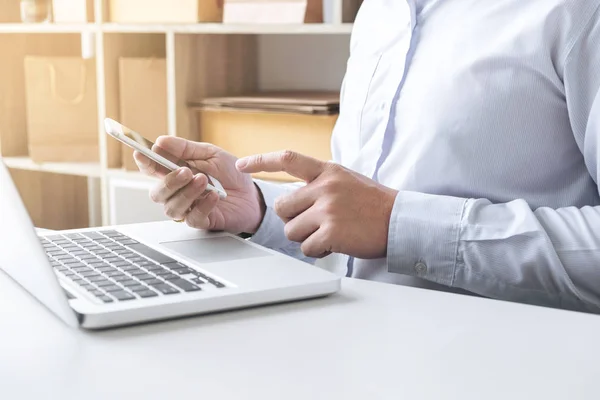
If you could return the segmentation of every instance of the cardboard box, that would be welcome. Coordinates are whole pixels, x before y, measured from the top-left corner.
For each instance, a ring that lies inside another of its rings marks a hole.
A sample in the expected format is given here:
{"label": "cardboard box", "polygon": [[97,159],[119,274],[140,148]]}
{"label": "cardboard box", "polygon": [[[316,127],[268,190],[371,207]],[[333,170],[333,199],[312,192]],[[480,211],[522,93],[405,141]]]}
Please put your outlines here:
{"label": "cardboard box", "polygon": [[186,23],[209,22],[221,22],[223,17],[223,4],[222,0],[109,0],[109,18],[111,22],[132,23]]}
{"label": "cardboard box", "polygon": [[[202,106],[197,108],[200,140],[214,144],[240,157],[261,153],[285,150],[293,150],[326,161],[331,159],[330,141],[332,132],[338,117],[339,94],[311,95],[288,93],[245,97],[214,99],[208,99],[202,102]],[[297,180],[284,173],[262,174],[257,177],[275,180],[290,181]]]}
{"label": "cardboard box", "polygon": [[269,24],[269,23],[282,24],[323,23],[323,0],[225,0],[223,22],[226,23],[246,23]]}
{"label": "cardboard box", "polygon": [[[166,60],[157,58],[119,58],[119,65],[120,117],[120,122],[151,140],[155,141],[157,137],[168,133]],[[123,167],[128,170],[138,170],[133,157],[133,150],[123,144],[122,159]]]}
{"label": "cardboard box", "polygon": [[29,156],[36,162],[99,162],[99,147],[97,113],[96,80],[95,60],[86,60],[74,57],[37,57],[27,56],[25,60],[26,105],[29,148]]}
{"label": "cardboard box", "polygon": [[93,1],[89,0],[52,0],[53,14],[53,21],[56,23],[85,23],[94,21],[94,12]]}

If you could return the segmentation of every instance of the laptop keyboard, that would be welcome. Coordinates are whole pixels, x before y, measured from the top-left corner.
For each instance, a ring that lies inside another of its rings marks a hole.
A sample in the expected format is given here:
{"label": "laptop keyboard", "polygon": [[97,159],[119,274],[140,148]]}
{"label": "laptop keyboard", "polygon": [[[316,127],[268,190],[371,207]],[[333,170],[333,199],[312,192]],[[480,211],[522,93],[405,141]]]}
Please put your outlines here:
{"label": "laptop keyboard", "polygon": [[85,290],[104,303],[145,299],[160,296],[200,291],[208,285],[218,288],[225,288],[222,283],[116,231],[100,231],[49,236],[41,238],[41,242],[56,272]]}

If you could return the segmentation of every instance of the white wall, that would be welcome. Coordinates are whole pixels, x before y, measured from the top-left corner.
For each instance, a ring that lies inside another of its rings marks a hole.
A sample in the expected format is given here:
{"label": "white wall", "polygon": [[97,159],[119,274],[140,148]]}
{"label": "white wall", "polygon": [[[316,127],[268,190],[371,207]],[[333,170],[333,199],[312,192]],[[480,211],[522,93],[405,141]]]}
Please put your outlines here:
{"label": "white wall", "polygon": [[339,90],[345,72],[347,59],[349,55],[349,47],[350,35],[265,35],[259,37],[259,84],[261,90]]}

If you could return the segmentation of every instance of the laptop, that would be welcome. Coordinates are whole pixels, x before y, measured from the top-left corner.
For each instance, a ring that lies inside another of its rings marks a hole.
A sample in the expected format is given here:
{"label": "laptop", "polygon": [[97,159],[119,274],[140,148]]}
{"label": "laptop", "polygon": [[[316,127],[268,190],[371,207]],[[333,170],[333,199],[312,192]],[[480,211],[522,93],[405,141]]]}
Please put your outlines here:
{"label": "laptop", "polygon": [[62,231],[38,235],[4,163],[0,158],[0,269],[20,285],[69,326],[90,329],[101,329],[267,304],[325,296],[340,290],[340,278],[334,274],[226,233],[213,233],[192,229],[183,224],[170,221],[90,229]]}

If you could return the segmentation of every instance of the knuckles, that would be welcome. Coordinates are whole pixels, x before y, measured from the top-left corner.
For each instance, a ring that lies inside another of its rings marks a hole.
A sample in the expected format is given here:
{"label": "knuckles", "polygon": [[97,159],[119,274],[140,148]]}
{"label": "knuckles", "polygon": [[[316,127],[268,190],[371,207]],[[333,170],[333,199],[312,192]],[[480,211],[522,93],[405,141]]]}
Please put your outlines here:
{"label": "knuckles", "polygon": [[298,157],[298,155],[296,152],[289,150],[285,150],[280,153],[280,160],[283,166],[288,165],[294,163]]}

